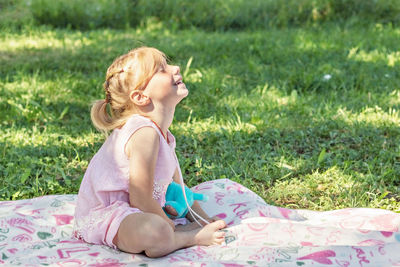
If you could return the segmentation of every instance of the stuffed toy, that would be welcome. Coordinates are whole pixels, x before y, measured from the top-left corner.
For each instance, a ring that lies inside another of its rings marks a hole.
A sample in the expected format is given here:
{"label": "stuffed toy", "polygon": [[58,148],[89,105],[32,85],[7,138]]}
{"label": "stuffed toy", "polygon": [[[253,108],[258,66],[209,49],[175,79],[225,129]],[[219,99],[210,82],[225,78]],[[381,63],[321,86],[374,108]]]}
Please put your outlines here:
{"label": "stuffed toy", "polygon": [[[165,205],[163,209],[167,216],[172,219],[179,218],[184,218],[188,212],[188,208],[182,191],[182,186],[176,182],[172,182],[167,188],[166,197],[166,201]],[[195,200],[206,201],[208,200],[208,196],[206,195],[192,192],[186,185],[185,188],[185,192],[188,204],[191,208]],[[165,211],[165,206],[170,206],[174,208],[178,215],[176,216],[169,214]]]}

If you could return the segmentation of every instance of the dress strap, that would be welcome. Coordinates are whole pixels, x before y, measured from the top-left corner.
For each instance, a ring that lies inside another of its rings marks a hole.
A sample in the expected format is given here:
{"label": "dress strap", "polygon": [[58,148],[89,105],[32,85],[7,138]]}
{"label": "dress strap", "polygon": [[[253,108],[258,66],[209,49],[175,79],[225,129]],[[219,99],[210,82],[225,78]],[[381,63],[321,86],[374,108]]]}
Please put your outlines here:
{"label": "dress strap", "polygon": [[149,118],[148,118],[149,120],[155,124],[155,125],[159,130],[164,138],[164,140],[165,138],[168,144],[169,144],[168,136],[168,132],[166,136],[164,134],[159,125],[153,120]]}

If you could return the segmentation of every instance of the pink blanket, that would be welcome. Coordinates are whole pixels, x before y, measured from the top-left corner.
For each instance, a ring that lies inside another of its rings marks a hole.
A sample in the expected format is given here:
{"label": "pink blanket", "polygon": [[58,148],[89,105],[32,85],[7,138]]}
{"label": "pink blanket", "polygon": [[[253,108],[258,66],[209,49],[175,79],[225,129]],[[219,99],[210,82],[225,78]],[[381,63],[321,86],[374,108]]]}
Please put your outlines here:
{"label": "pink blanket", "polygon": [[222,179],[203,183],[191,189],[209,196],[209,201],[201,204],[204,210],[211,215],[217,215],[225,220],[229,225],[224,245],[206,247],[196,246],[179,250],[163,258],[151,259],[141,255],[124,253],[104,246],[92,245],[71,238],[74,211],[76,195],[54,195],[25,200],[0,202],[0,265],[10,266],[104,266],[265,266],[400,266],[400,214],[380,209],[347,209],[322,212],[286,209],[268,205],[253,192],[239,184],[227,179]]}

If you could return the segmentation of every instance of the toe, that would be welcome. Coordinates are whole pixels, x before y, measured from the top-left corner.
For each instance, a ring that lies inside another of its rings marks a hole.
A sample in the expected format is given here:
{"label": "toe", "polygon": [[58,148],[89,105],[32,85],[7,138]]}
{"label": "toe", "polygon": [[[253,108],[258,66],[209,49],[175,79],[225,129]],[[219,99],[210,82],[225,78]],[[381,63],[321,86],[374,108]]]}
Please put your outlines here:
{"label": "toe", "polygon": [[214,224],[218,229],[221,229],[226,227],[226,223],[222,220],[217,220],[219,221],[215,221]]}
{"label": "toe", "polygon": [[224,220],[219,220],[217,221],[219,225],[219,229],[225,228],[227,226]]}
{"label": "toe", "polygon": [[215,235],[216,238],[224,238],[226,234],[225,232],[216,232]]}

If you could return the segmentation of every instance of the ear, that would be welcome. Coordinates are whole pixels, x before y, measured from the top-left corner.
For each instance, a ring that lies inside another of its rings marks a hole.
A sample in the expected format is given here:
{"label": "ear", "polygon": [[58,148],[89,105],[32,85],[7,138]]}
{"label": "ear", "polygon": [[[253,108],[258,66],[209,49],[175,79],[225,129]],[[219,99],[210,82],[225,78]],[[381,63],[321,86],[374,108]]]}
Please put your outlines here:
{"label": "ear", "polygon": [[150,103],[150,99],[148,96],[144,95],[142,91],[136,90],[135,90],[131,92],[129,96],[131,101],[136,105],[139,106],[144,106]]}

